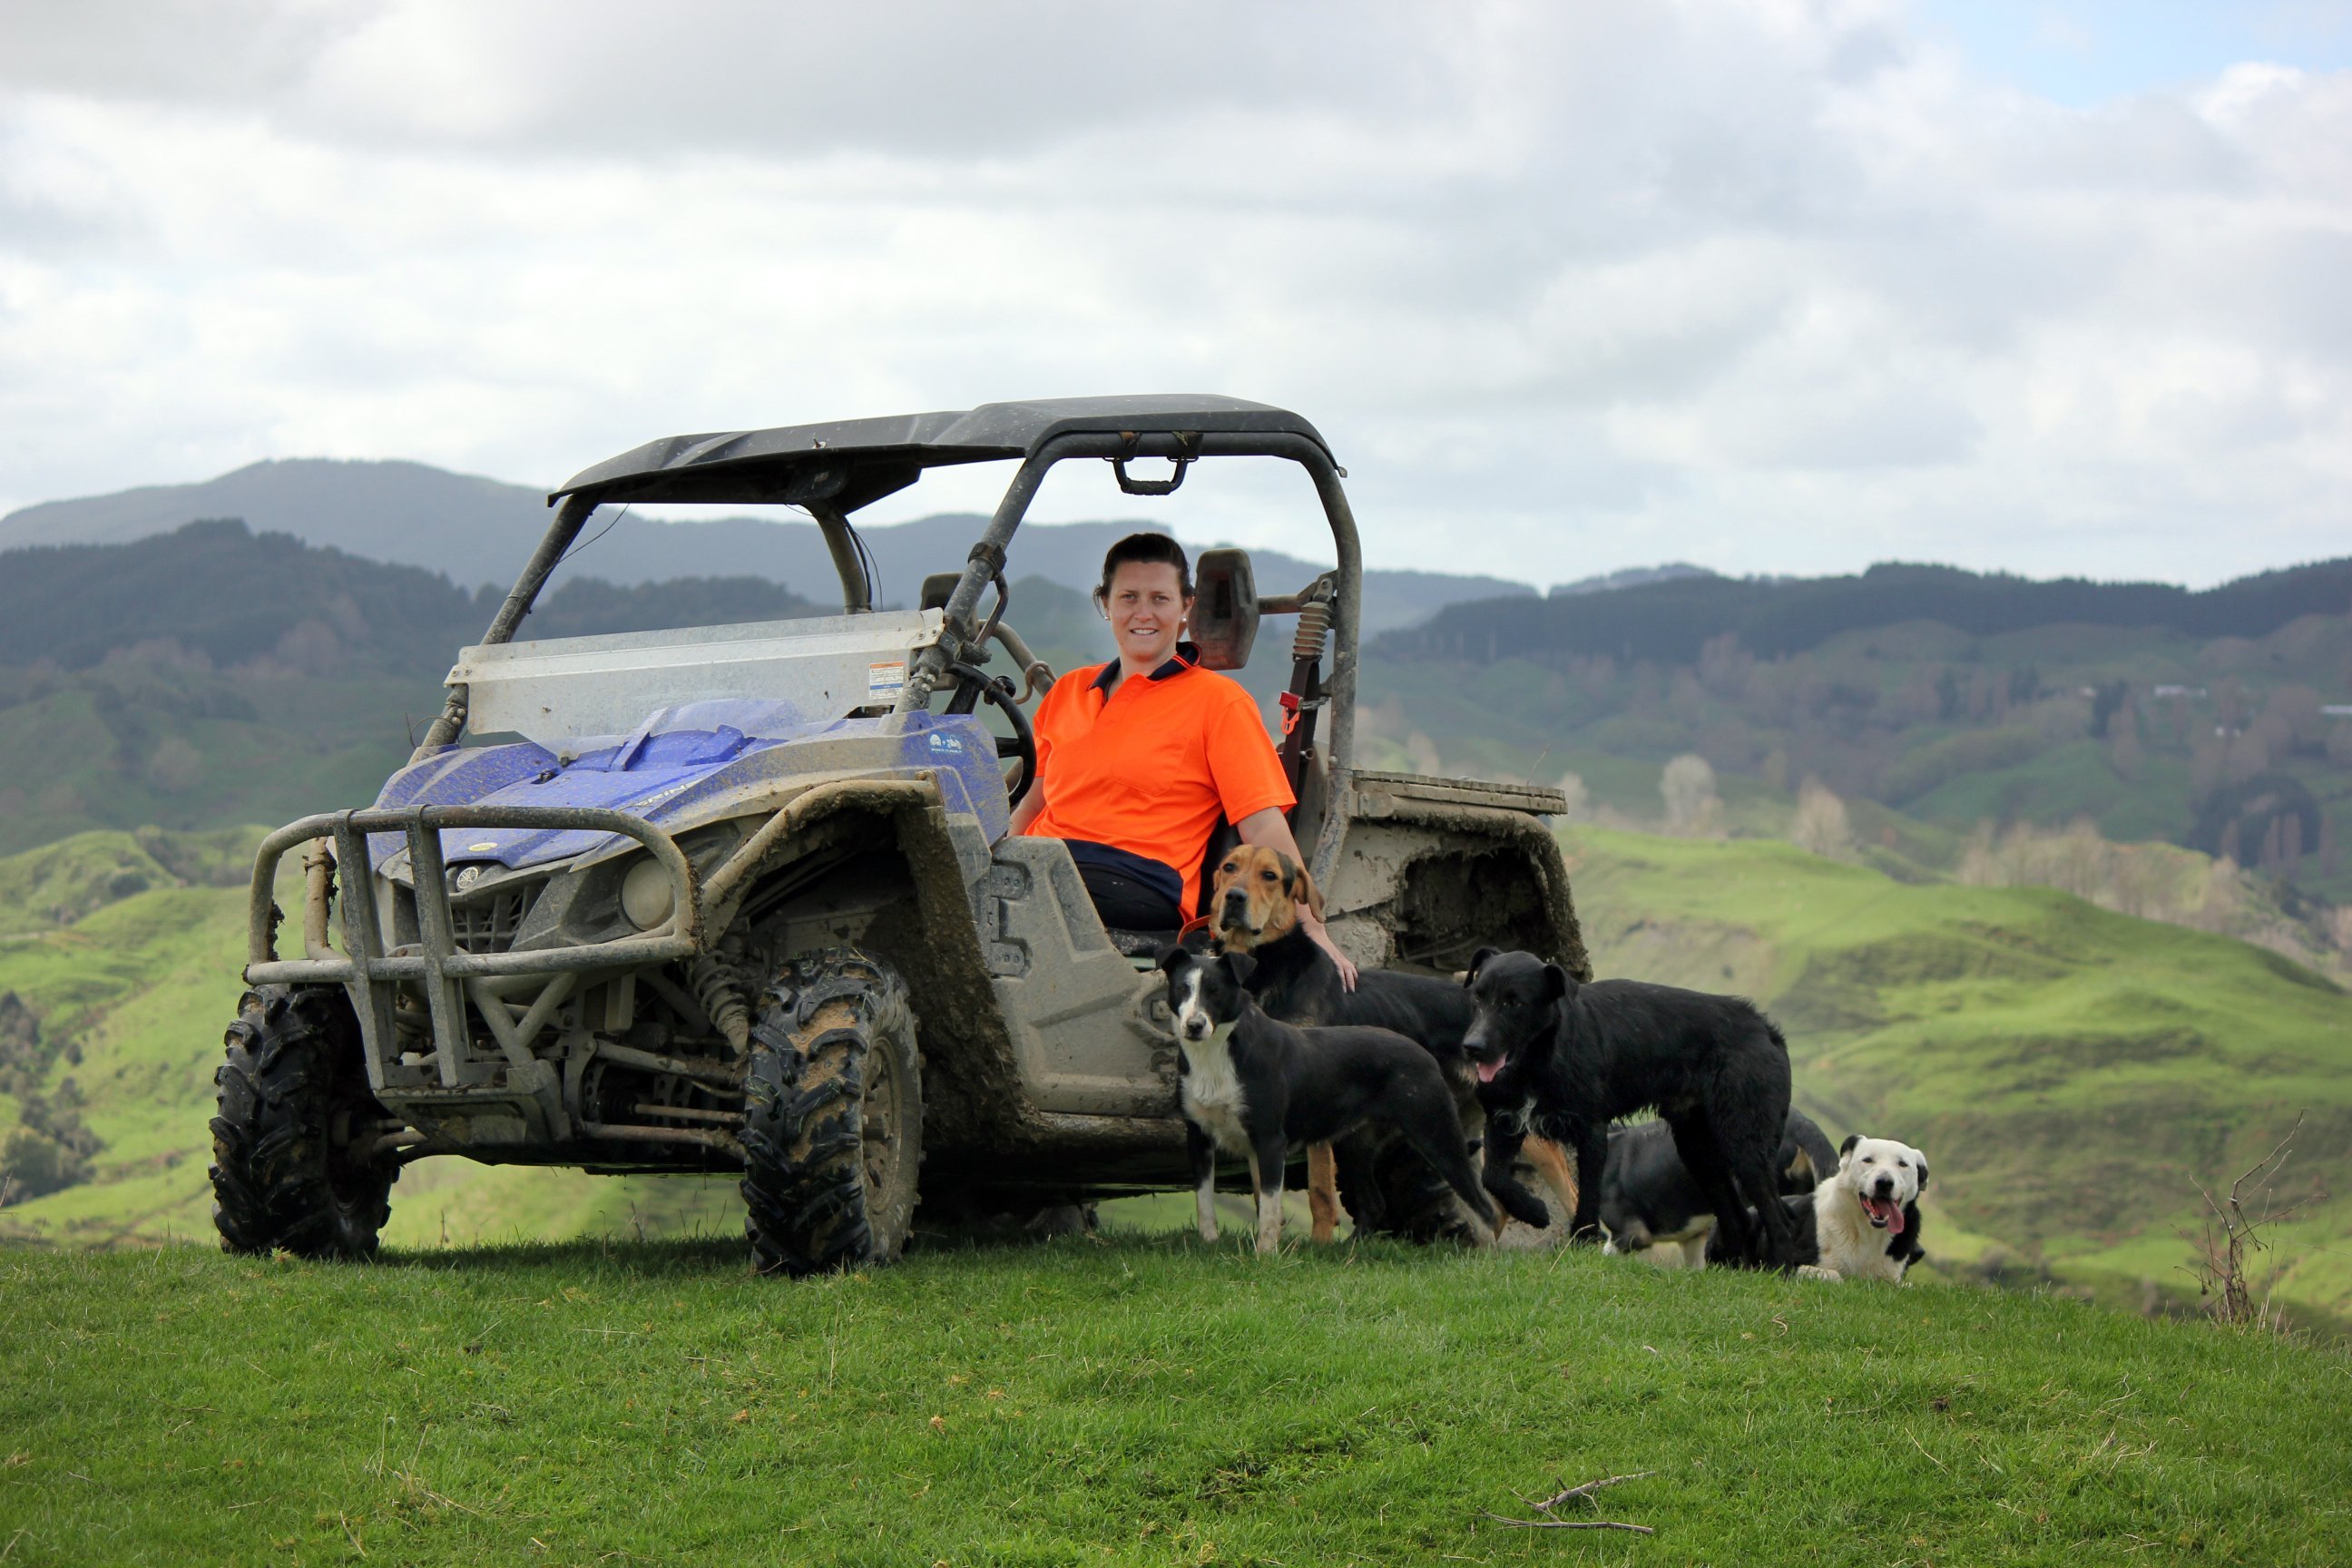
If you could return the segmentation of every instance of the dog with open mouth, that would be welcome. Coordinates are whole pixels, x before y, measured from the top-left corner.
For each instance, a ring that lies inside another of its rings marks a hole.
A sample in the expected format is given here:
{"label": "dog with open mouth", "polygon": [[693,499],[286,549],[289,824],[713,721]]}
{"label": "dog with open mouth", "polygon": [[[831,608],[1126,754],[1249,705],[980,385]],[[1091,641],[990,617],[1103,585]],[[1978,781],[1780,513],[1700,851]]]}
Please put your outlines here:
{"label": "dog with open mouth", "polygon": [[[1360,1026],[1391,1029],[1422,1045],[1438,1064],[1454,1093],[1466,1138],[1483,1137],[1484,1113],[1462,1041],[1474,1014],[1467,992],[1453,979],[1371,969],[1360,971],[1355,989],[1348,989],[1328,953],[1312,941],[1296,916],[1300,905],[1323,919],[1322,897],[1307,869],[1276,848],[1242,844],[1227,853],[1213,874],[1207,914],[1216,943],[1224,952],[1247,952],[1255,961],[1245,984],[1260,1007],[1273,1019],[1299,1026]],[[1335,1236],[1339,1207],[1339,1163],[1328,1146],[1316,1143],[1307,1150],[1308,1198],[1315,1242],[1328,1243]],[[1540,1140],[1528,1140],[1525,1154],[1567,1213],[1576,1206],[1573,1182],[1559,1149]],[[1353,1178],[1381,1157],[1390,1135],[1375,1126],[1350,1135],[1367,1147],[1350,1151],[1346,1186],[1360,1229],[1368,1203]],[[1514,1182],[1503,1192],[1486,1188],[1514,1216],[1538,1229],[1550,1218],[1542,1203]]]}
{"label": "dog with open mouth", "polygon": [[1779,1027],[1747,1000],[1629,980],[1582,982],[1534,953],[1481,949],[1465,979],[1475,1010],[1464,1044],[1478,1077],[1488,1123],[1485,1179],[1489,1190],[1512,1183],[1511,1160],[1527,1136],[1541,1136],[1575,1152],[1578,1198],[1570,1229],[1570,1243],[1598,1242],[1598,1209],[1611,1121],[1654,1108],[1669,1130],[1676,1152],[1706,1198],[1728,1260],[1747,1266],[1791,1267],[1797,1226],[1777,1202],[1774,1162],[1790,1103],[1791,1065]]}
{"label": "dog with open mouth", "polygon": [[1840,1145],[1838,1168],[1811,1193],[1779,1200],[1798,1224],[1799,1249],[1792,1258],[1801,1275],[1826,1279],[1869,1279],[1901,1284],[1910,1266],[1924,1257],[1918,1199],[1928,1184],[1927,1161],[1922,1151],[1895,1140],[1853,1136]]}
{"label": "dog with open mouth", "polygon": [[[1180,1097],[1198,1201],[1198,1227],[1204,1241],[1219,1236],[1213,1203],[1218,1152],[1247,1160],[1256,1201],[1258,1252],[1278,1250],[1286,1167],[1292,1146],[1332,1142],[1368,1122],[1391,1127],[1433,1166],[1492,1234],[1501,1222],[1477,1179],[1456,1116],[1454,1096],[1433,1057],[1420,1045],[1392,1031],[1375,1027],[1299,1028],[1269,1017],[1245,988],[1255,962],[1246,953],[1196,954],[1179,943],[1161,956],[1180,1048]],[[1377,1191],[1366,1176],[1360,1186],[1376,1205]]]}

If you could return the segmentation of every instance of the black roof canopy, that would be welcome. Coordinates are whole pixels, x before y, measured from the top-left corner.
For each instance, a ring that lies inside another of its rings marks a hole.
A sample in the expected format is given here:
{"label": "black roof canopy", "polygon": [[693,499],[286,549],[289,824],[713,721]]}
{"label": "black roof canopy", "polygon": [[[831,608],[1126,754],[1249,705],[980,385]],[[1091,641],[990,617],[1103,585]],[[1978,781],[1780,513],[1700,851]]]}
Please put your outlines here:
{"label": "black roof canopy", "polygon": [[925,468],[1026,458],[1055,437],[1075,432],[1205,433],[1300,436],[1329,452],[1318,432],[1303,417],[1280,408],[1213,395],[1169,394],[995,403],[965,411],[946,411],[746,431],[680,436],[652,442],[583,471],[550,495],[551,503],[568,495],[593,501],[817,503],[845,514],[914,483]]}

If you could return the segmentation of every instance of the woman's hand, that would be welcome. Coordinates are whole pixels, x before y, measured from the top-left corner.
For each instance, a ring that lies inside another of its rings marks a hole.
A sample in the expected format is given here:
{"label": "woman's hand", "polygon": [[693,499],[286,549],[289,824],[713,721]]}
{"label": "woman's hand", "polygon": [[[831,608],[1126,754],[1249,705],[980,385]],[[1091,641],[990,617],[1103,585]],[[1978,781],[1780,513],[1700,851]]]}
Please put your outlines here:
{"label": "woman's hand", "polygon": [[1296,905],[1296,911],[1299,924],[1310,939],[1331,957],[1339,972],[1344,989],[1350,992],[1356,990],[1359,975],[1358,968],[1337,945],[1322,921],[1315,917],[1305,904]]}

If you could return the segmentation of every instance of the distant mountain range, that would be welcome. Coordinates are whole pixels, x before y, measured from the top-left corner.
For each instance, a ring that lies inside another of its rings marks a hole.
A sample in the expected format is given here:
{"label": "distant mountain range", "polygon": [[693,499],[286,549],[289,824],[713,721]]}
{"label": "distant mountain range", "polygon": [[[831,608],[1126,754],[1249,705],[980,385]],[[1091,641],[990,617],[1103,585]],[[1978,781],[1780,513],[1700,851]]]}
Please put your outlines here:
{"label": "distant mountain range", "polygon": [[[46,545],[122,544],[173,531],[192,521],[237,518],[257,534],[280,533],[357,557],[441,573],[461,586],[510,583],[551,520],[542,491],[413,462],[291,459],[257,463],[203,483],[152,487],[28,506],[0,519],[0,552]],[[629,516],[617,521],[610,510],[598,513],[566,573],[625,585],[683,577],[764,577],[819,604],[834,600],[835,578],[828,552],[814,522],[739,516],[675,522]],[[945,513],[898,524],[862,526],[887,603],[913,604],[924,575],[960,566],[985,521],[975,514]],[[1413,625],[1450,603],[1501,597],[1537,599],[1532,585],[1488,576],[1373,569],[1366,573],[1363,621],[1370,633]],[[1119,535],[1163,524],[1132,520],[1028,526],[1014,542],[1013,571],[1082,590],[1095,584],[1104,552]],[[1265,592],[1302,586],[1325,566],[1270,550],[1252,550],[1253,565]]]}
{"label": "distant mountain range", "polygon": [[1668,665],[1695,663],[1707,642],[1729,635],[1749,654],[1773,658],[1810,649],[1843,634],[1914,622],[1933,622],[1979,638],[2045,626],[2082,625],[2170,631],[2199,638],[2265,637],[2302,616],[2342,616],[2352,609],[2352,556],[2252,575],[2200,592],[2160,583],[2097,583],[2076,579],[2039,581],[1934,565],[1882,563],[1856,574],[1812,578],[1736,579],[1689,570],[1622,585],[1598,598],[1555,590],[1550,598],[1508,598],[1449,605],[1420,625],[1380,638],[1378,650],[1393,658],[1453,658],[1483,664],[1511,657],[1594,656]]}

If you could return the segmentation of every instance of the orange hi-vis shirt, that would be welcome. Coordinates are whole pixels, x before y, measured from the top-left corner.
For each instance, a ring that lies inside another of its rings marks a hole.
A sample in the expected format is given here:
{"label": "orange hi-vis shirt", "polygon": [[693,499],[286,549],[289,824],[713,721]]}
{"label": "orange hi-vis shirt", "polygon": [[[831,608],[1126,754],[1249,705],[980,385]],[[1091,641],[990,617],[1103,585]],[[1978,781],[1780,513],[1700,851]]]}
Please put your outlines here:
{"label": "orange hi-vis shirt", "polygon": [[1191,645],[1180,645],[1179,653],[1145,678],[1117,680],[1118,662],[1076,669],[1056,680],[1033,720],[1045,805],[1026,834],[1107,845],[1166,865],[1181,879],[1181,911],[1189,916],[1197,904],[1201,863],[1220,816],[1234,823],[1269,806],[1288,809],[1295,798],[1255,701],[1237,681],[1193,664]]}

